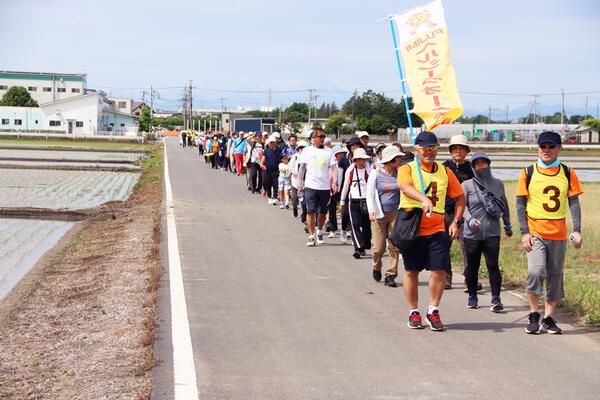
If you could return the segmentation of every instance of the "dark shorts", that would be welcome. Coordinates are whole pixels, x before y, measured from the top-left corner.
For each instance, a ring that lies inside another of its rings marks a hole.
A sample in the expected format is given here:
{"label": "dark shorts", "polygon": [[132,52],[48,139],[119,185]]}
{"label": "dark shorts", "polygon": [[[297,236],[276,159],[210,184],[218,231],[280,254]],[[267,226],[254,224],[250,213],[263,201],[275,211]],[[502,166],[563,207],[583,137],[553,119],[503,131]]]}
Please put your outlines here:
{"label": "dark shorts", "polygon": [[429,236],[422,236],[417,239],[412,247],[406,250],[401,252],[404,262],[405,270],[423,271],[424,269],[432,271],[441,270],[446,270],[447,261],[449,254],[448,244],[449,238],[447,232],[438,232]]}
{"label": "dark shorts", "polygon": [[304,201],[306,205],[307,211],[309,214],[318,213],[324,214],[328,212],[328,205],[330,198],[330,190],[319,190],[308,188],[304,188]]}

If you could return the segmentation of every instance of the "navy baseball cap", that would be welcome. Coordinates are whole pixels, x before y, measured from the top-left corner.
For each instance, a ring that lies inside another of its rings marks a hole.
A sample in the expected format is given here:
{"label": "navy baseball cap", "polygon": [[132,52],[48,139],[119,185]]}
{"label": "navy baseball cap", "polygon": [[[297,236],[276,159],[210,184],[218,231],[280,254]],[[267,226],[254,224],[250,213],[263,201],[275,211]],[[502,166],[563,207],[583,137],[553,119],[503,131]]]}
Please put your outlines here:
{"label": "navy baseball cap", "polygon": [[546,131],[541,133],[538,139],[538,145],[541,145],[547,143],[558,145],[560,146],[562,143],[561,136],[557,132],[551,131]]}
{"label": "navy baseball cap", "polygon": [[434,146],[439,146],[439,144],[436,136],[434,133],[427,131],[422,131],[424,132],[419,133],[415,140],[415,145],[416,145],[423,147]]}

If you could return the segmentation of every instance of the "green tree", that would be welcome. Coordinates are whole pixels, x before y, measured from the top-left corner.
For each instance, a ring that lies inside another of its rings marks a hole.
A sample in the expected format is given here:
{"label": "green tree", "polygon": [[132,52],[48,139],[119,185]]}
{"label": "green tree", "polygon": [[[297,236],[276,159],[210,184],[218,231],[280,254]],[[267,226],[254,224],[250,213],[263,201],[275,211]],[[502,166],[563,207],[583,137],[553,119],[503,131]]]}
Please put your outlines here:
{"label": "green tree", "polygon": [[286,123],[303,122],[307,122],[308,118],[309,106],[305,103],[298,103],[296,102],[291,105],[285,109],[285,110],[282,114],[282,121]]}
{"label": "green tree", "polygon": [[149,132],[151,127],[151,111],[149,107],[148,106],[144,106],[141,111],[139,118],[139,130],[143,132]]}
{"label": "green tree", "polygon": [[8,90],[4,95],[0,101],[0,106],[27,107],[39,107],[38,103],[32,98],[30,94],[25,87],[17,86],[11,86]]}
{"label": "green tree", "polygon": [[[394,99],[387,97],[383,94],[369,90],[359,95],[353,95],[342,107],[342,112],[348,115],[353,115],[355,119],[357,129],[379,134],[387,134],[389,129],[395,129],[408,126],[408,121],[403,101],[396,102]],[[420,126],[423,122],[418,116],[411,114],[414,126]],[[412,108],[412,99],[409,99],[409,108]]]}
{"label": "green tree", "polygon": [[596,131],[600,132],[600,120],[599,120],[595,118],[588,118],[582,122],[582,125],[589,127],[596,130]]}
{"label": "green tree", "polygon": [[341,133],[340,129],[347,120],[347,116],[342,113],[336,113],[330,117],[325,126],[324,129],[327,134],[336,134]]}

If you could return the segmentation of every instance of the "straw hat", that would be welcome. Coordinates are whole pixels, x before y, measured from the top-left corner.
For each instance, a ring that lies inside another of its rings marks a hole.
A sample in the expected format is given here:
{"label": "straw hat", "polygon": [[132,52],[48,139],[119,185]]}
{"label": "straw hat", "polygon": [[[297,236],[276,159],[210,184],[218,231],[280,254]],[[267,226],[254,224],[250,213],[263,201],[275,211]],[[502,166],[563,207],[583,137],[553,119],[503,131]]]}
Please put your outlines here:
{"label": "straw hat", "polygon": [[371,157],[368,156],[366,152],[363,148],[359,148],[355,150],[354,149],[353,158],[354,159],[363,159],[367,160],[371,158]]}
{"label": "straw hat", "polygon": [[393,146],[387,146],[387,147],[383,149],[382,154],[381,163],[385,164],[391,161],[395,158],[399,156],[403,156],[406,154],[401,152],[400,151],[397,147],[392,145]]}

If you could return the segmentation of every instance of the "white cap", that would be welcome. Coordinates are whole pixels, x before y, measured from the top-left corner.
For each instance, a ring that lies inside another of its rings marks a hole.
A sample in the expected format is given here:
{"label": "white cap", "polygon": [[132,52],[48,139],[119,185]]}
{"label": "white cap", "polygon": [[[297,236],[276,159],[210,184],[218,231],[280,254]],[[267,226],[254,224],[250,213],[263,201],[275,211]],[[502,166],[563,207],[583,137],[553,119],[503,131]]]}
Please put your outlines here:
{"label": "white cap", "polygon": [[274,132],[273,135],[274,137],[279,138],[281,137],[280,133],[278,132]]}
{"label": "white cap", "polygon": [[356,135],[360,138],[364,136],[367,136],[368,138],[369,134],[367,131],[358,131],[357,130]]}
{"label": "white cap", "polygon": [[262,132],[262,136],[268,136],[268,132],[264,131]]}
{"label": "white cap", "polygon": [[363,148],[359,148],[355,150],[354,150],[352,159],[369,159],[372,158],[368,156],[366,152]]}

